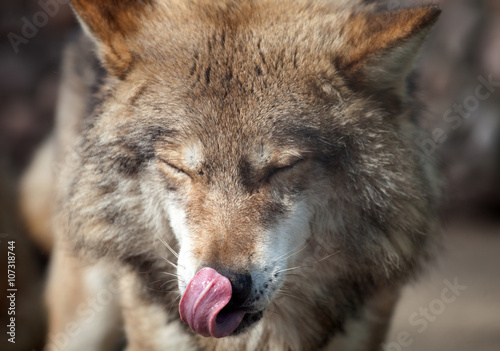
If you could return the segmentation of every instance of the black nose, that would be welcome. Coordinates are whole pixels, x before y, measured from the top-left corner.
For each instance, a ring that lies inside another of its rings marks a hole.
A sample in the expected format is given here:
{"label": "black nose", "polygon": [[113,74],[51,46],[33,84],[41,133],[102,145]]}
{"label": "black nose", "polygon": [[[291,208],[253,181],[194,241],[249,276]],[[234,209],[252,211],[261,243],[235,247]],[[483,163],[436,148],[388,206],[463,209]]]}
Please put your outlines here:
{"label": "black nose", "polygon": [[226,307],[231,308],[238,308],[244,306],[251,292],[252,280],[250,273],[242,274],[229,271],[219,271],[219,273],[228,278],[231,284],[232,290],[232,295],[231,299]]}

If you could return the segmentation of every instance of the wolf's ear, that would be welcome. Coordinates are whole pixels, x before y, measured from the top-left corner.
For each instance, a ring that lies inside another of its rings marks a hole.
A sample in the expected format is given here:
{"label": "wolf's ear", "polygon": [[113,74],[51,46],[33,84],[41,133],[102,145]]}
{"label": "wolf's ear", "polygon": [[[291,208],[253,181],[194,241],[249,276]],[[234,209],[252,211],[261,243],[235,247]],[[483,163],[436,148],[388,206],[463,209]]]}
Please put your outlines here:
{"label": "wolf's ear", "polygon": [[419,8],[407,9],[391,12],[368,14],[358,13],[351,15],[341,36],[342,40],[342,51],[338,56],[336,62],[340,69],[356,81],[375,86],[379,89],[394,91],[400,97],[404,95],[406,78],[412,69],[419,50],[432,26],[436,21],[441,11],[436,6],[428,6]]}
{"label": "wolf's ear", "polygon": [[134,36],[139,30],[141,15],[151,7],[154,0],[71,0],[72,5],[82,25],[88,34],[90,34],[96,42],[100,58],[109,72],[119,77],[124,76],[132,64],[134,59],[134,53],[129,44]]}

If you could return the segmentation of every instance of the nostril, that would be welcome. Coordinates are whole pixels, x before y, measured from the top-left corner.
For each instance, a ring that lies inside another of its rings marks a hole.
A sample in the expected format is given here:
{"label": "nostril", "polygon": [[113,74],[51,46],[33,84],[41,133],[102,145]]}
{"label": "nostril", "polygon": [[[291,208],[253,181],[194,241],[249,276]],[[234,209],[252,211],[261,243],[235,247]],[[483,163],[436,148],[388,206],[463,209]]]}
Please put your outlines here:
{"label": "nostril", "polygon": [[231,299],[226,307],[233,308],[238,308],[244,306],[251,292],[252,279],[250,274],[242,274],[231,272],[222,272],[221,274],[228,278],[231,284],[232,290],[232,295]]}

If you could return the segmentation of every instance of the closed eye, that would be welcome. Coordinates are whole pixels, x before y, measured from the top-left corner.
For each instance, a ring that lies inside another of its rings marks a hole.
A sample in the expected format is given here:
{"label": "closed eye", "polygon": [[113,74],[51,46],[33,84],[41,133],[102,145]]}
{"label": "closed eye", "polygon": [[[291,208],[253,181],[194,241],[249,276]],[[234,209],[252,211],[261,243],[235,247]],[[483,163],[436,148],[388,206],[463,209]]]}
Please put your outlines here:
{"label": "closed eye", "polygon": [[163,159],[161,159],[162,164],[167,167],[169,168],[176,173],[185,175],[191,178],[193,177],[187,172],[181,168]]}
{"label": "closed eye", "polygon": [[285,166],[273,168],[267,173],[265,177],[260,180],[262,181],[268,181],[273,177],[279,174],[286,172],[290,170],[303,161],[303,159],[299,159],[294,162]]}

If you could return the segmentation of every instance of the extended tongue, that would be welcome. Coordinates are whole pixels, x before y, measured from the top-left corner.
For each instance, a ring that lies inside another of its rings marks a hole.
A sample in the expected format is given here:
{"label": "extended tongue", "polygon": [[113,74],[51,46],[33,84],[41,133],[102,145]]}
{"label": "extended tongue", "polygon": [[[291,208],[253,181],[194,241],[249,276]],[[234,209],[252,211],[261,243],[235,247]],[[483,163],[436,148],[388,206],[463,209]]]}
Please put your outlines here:
{"label": "extended tongue", "polygon": [[245,314],[243,311],[230,310],[220,311],[227,305],[231,298],[232,294],[231,284],[229,279],[220,274],[215,270],[206,266],[196,274],[189,283],[180,302],[179,308],[181,319],[186,323],[197,333],[206,337],[210,336],[218,338],[225,337],[231,335],[240,324]]}

